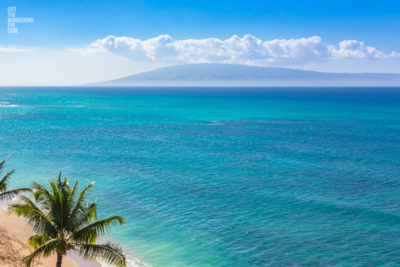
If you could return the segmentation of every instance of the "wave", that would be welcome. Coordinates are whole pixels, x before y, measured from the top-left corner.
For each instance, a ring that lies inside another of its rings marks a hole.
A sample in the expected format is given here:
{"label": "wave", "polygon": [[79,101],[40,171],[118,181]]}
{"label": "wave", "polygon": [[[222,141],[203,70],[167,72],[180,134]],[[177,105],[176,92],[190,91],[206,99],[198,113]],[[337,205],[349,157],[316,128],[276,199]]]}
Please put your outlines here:
{"label": "wave", "polygon": [[217,121],[213,121],[208,125],[224,125],[224,123]]}
{"label": "wave", "polygon": [[0,101],[0,108],[5,107],[18,107],[18,105],[12,104],[10,102],[6,101]]}
{"label": "wave", "polygon": [[[122,243],[121,243],[123,251],[126,256],[127,262],[127,267],[152,267],[152,265],[146,262],[141,259],[133,252],[132,251],[129,255],[126,249],[123,245]],[[113,240],[105,237],[101,237],[97,240],[100,243],[114,242]],[[106,262],[99,260],[96,259],[97,262],[103,267],[114,267],[114,265],[107,264]]]}
{"label": "wave", "polygon": [[[127,267],[151,267],[153,266],[149,264],[136,257],[134,257],[130,255],[128,255],[127,258]],[[102,267],[113,267],[113,265],[110,265],[101,261],[99,261]]]}

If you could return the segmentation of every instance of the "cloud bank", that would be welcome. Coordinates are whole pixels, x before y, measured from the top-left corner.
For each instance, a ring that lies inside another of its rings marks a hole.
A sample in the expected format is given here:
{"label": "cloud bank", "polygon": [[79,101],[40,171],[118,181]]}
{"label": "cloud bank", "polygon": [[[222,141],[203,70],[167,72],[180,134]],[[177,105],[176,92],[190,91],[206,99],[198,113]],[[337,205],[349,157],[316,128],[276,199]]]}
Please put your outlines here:
{"label": "cloud bank", "polygon": [[136,61],[153,62],[180,63],[231,63],[255,65],[269,65],[273,64],[288,65],[299,65],[316,62],[331,61],[341,59],[400,59],[400,53],[393,51],[389,53],[381,51],[374,47],[365,45],[365,42],[354,40],[346,40],[342,41],[337,44],[328,44],[322,41],[322,37],[316,36],[307,38],[291,39],[277,39],[264,41],[252,35],[248,34],[242,37],[235,35],[226,40],[222,40],[217,38],[174,40],[170,35],[161,35],[157,37],[145,40],[127,37],[108,36],[102,39],[98,39],[85,49],[69,49],[70,52],[83,54],[107,51]]}
{"label": "cloud bank", "polygon": [[9,46],[0,46],[0,53],[24,53],[31,52],[34,50],[30,49],[27,49],[15,47]]}

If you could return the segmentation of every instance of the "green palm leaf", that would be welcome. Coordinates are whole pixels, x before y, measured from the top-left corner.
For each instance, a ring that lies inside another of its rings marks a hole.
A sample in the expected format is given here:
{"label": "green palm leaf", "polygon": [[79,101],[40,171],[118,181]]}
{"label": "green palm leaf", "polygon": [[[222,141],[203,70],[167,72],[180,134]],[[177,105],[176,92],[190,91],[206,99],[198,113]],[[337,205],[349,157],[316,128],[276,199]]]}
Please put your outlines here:
{"label": "green palm leaf", "polygon": [[20,199],[20,203],[10,205],[10,208],[16,215],[24,217],[30,225],[31,225],[35,232],[39,233],[43,233],[52,237],[55,237],[57,234],[57,227],[54,223],[51,218],[49,218],[47,214],[38,207],[32,200],[25,196],[21,196]]}
{"label": "green palm leaf", "polygon": [[20,189],[16,189],[10,190],[0,193],[0,201],[7,200],[9,200],[21,193],[24,192],[28,192],[32,190],[28,188],[18,188]]}
{"label": "green palm leaf", "polygon": [[39,247],[31,254],[24,258],[23,259],[24,262],[27,267],[30,267],[32,263],[34,260],[39,258],[42,256],[46,257],[51,255],[55,249],[56,250],[59,247],[63,247],[61,240],[55,239],[51,239]]}
{"label": "green palm leaf", "polygon": [[72,237],[76,242],[84,242],[89,243],[93,242],[93,238],[95,240],[97,236],[104,234],[104,232],[109,231],[110,227],[111,224],[119,222],[120,225],[123,225],[125,222],[123,218],[119,216],[114,216],[112,217],[106,218],[92,223],[75,232]]}
{"label": "green palm leaf", "polygon": [[121,248],[115,244],[111,243],[106,243],[108,244],[100,245],[92,244],[94,245],[87,244],[81,245],[79,251],[85,260],[86,259],[94,260],[99,258],[103,260],[109,264],[112,264],[119,267],[123,267],[126,266],[126,258],[122,252]]}
{"label": "green palm leaf", "polygon": [[[2,192],[6,190],[7,188],[8,179],[9,179],[12,174],[13,174],[15,170],[10,170],[12,171],[7,172],[5,176],[1,179],[0,184],[0,192]],[[4,165],[5,161],[0,162],[2,163],[1,168]]]}
{"label": "green palm leaf", "polygon": [[[27,188],[22,188],[10,190],[7,191],[7,185],[9,181],[10,177],[14,172],[14,170],[10,170],[12,171],[7,172],[5,176],[0,180],[0,201],[6,200],[10,200],[11,199],[20,193],[29,191],[31,189]],[[6,160],[4,160],[0,162],[0,174],[4,167]]]}
{"label": "green palm leaf", "polygon": [[42,235],[34,235],[29,238],[28,243],[32,248],[37,249],[43,245],[47,242],[49,241],[49,240],[48,236]]}

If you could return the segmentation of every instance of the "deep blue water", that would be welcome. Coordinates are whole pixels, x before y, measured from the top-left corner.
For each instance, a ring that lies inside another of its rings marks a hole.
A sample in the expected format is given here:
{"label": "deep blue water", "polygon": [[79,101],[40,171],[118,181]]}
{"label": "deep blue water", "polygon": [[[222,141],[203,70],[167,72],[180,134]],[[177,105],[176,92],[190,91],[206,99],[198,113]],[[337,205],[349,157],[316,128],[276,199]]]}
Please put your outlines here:
{"label": "deep blue water", "polygon": [[170,88],[165,91],[148,92],[144,89],[87,91],[58,88],[37,88],[31,90],[4,88],[0,92],[0,156],[7,159],[7,167],[17,169],[10,186],[24,186],[33,181],[45,182],[61,171],[72,180],[79,178],[82,184],[97,182],[89,198],[98,202],[101,216],[122,215],[128,220],[126,226],[113,228],[110,238],[121,243],[129,254],[155,266],[359,266],[400,266],[400,89],[362,88],[239,89],[229,93],[229,89],[196,89],[196,92]]}

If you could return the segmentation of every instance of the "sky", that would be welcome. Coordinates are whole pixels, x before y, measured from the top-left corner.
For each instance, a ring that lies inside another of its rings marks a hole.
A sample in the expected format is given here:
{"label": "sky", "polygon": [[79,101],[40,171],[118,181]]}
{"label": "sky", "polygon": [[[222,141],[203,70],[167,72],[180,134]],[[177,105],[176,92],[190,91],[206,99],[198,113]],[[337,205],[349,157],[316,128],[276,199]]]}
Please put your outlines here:
{"label": "sky", "polygon": [[[210,62],[285,67],[333,72],[379,72],[400,73],[400,1],[394,0],[334,1],[300,0],[296,1],[282,0],[278,1],[192,0],[115,1],[71,0],[0,0],[0,85],[76,85],[112,79],[169,65]],[[33,18],[33,22],[14,24],[19,33],[9,33],[9,6],[17,18]]]}

